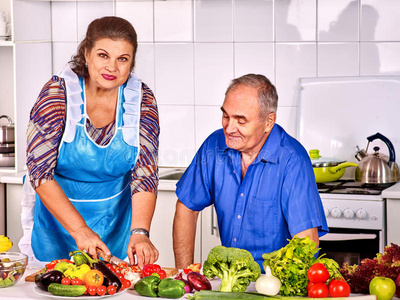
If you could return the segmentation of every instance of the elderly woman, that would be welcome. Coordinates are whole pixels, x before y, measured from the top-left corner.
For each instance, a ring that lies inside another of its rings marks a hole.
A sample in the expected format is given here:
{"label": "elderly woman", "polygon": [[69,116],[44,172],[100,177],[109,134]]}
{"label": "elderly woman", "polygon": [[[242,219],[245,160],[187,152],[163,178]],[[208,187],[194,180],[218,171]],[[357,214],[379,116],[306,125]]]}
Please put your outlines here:
{"label": "elderly woman", "polygon": [[27,164],[30,183],[37,193],[31,242],[34,255],[40,262],[68,257],[68,252],[77,249],[86,251],[95,257],[98,249],[122,258],[129,257],[130,263],[136,263],[141,267],[158,259],[158,251],[151,242],[148,234],[155,207],[158,182],[157,165],[159,128],[156,102],[152,90],[133,73],[137,48],[137,35],[131,24],[122,18],[114,17],[105,17],[94,20],[88,27],[86,36],[79,46],[77,53],[66,67],[45,84],[31,112],[27,133]]}

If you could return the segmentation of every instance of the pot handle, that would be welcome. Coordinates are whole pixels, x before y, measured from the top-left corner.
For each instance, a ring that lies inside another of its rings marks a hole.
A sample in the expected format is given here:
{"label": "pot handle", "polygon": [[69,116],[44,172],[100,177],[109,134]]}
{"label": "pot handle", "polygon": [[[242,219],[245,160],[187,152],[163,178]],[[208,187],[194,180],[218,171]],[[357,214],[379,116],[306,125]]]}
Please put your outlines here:
{"label": "pot handle", "polygon": [[393,145],[390,140],[378,132],[378,133],[375,134],[368,137],[367,138],[368,141],[371,142],[376,139],[380,139],[381,140],[387,145],[389,152],[389,162],[395,162],[395,151]]}
{"label": "pot handle", "polygon": [[357,167],[358,165],[358,164],[351,162],[346,162],[342,163],[336,166],[328,168],[330,172],[335,174],[335,173],[339,172],[342,168],[351,167]]}
{"label": "pot handle", "polygon": [[7,118],[9,122],[8,126],[9,125],[12,125],[12,121],[10,117],[6,115],[2,115],[1,114],[0,119],[5,118]]}

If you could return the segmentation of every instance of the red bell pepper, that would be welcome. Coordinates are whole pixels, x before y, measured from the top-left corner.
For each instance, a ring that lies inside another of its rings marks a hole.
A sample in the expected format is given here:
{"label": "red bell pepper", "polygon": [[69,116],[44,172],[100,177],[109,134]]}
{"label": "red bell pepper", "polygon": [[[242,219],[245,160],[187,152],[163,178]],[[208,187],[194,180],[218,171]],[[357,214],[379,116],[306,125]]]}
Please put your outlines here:
{"label": "red bell pepper", "polygon": [[143,268],[141,274],[141,278],[149,276],[155,273],[156,274],[162,279],[166,278],[166,272],[163,270],[162,270],[160,266],[156,264],[146,264]]}

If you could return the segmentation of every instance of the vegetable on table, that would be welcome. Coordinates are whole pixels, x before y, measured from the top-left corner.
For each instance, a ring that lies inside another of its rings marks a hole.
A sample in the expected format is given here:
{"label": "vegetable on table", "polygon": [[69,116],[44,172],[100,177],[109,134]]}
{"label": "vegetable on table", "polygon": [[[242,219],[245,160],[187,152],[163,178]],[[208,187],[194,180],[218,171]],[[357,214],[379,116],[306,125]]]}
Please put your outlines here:
{"label": "vegetable on table", "polygon": [[59,296],[74,297],[80,296],[84,294],[86,291],[86,287],[82,285],[63,285],[59,283],[51,283],[48,287],[48,291],[53,295]]}
{"label": "vegetable on table", "polygon": [[[259,293],[245,292],[230,292],[212,291],[205,290],[197,292],[192,296],[188,296],[189,299],[194,300],[220,300],[218,299],[225,300],[235,299],[264,300],[299,300],[299,297],[295,297],[273,296],[264,295]],[[351,297],[351,300],[377,300],[376,295],[365,295],[361,296],[357,296]],[[343,300],[343,298],[336,298],[331,297],[327,298],[324,298],[324,300]],[[305,297],[300,300],[310,300],[311,298]]]}
{"label": "vegetable on table", "polygon": [[311,298],[326,298],[329,296],[329,292],[328,288],[325,283],[319,282],[315,283],[309,287],[308,292],[308,296]]}
{"label": "vegetable on table", "polygon": [[203,274],[209,278],[219,277],[221,279],[221,283],[218,288],[219,291],[232,292],[244,292],[247,288],[251,281],[255,281],[260,277],[261,273],[260,267],[248,250],[231,247],[217,246],[212,248],[208,255],[207,259],[203,265]]}
{"label": "vegetable on table", "polygon": [[78,253],[74,255],[73,254],[72,259],[73,261],[76,266],[79,266],[84,264],[88,264],[88,260],[86,258],[83,254]]}
{"label": "vegetable on table", "polygon": [[174,299],[182,297],[185,293],[185,283],[179,280],[174,279],[170,278],[163,278],[158,285],[158,291],[157,295],[160,297],[167,298],[174,298]]}
{"label": "vegetable on table", "polygon": [[334,279],[330,281],[328,287],[329,291],[329,295],[332,297],[349,297],[351,293],[351,289],[348,283],[343,280],[338,280]]}
{"label": "vegetable on table", "polygon": [[102,285],[104,280],[104,278],[103,273],[102,273],[98,270],[93,269],[91,270],[85,274],[84,279],[84,283],[87,285],[91,286],[95,286],[97,287]]}
{"label": "vegetable on table", "polygon": [[272,275],[271,270],[269,266],[266,266],[265,272],[266,274],[261,276],[256,280],[255,284],[255,288],[258,293],[260,293],[273,296],[278,294],[281,286],[281,284],[280,280],[276,277]]}
{"label": "vegetable on table", "polygon": [[146,264],[143,268],[141,273],[141,277],[146,277],[151,275],[154,273],[158,274],[161,280],[162,279],[166,278],[166,272],[163,270],[161,268],[158,264]]}
{"label": "vegetable on table", "polygon": [[192,271],[195,272],[201,273],[200,272],[201,268],[201,264],[199,263],[194,263],[188,266],[188,267],[183,269],[183,271],[186,275],[187,274]]}
{"label": "vegetable on table", "polygon": [[308,237],[301,238],[294,236],[287,245],[273,252],[263,254],[264,261],[263,265],[264,269],[268,266],[271,268],[272,274],[280,280],[281,286],[279,294],[282,296],[303,296],[307,295],[307,286],[309,282],[307,275],[309,268],[315,263],[322,263],[328,271],[331,278],[342,278],[342,277],[339,271],[339,265],[333,260],[328,258],[324,258],[322,254],[319,258],[315,257],[320,248],[315,247],[318,245]]}
{"label": "vegetable on table", "polygon": [[326,268],[322,263],[315,263],[308,269],[307,273],[307,277],[311,282],[316,283],[323,283],[327,282],[330,276],[329,273]]}
{"label": "vegetable on table", "polygon": [[122,284],[120,280],[115,273],[110,270],[106,265],[105,262],[99,259],[94,259],[89,255],[86,253],[79,250],[75,250],[77,251],[70,252],[69,255],[72,256],[77,253],[80,253],[84,255],[88,261],[89,264],[92,269],[95,269],[99,271],[103,274],[104,280],[103,284],[107,287],[111,285],[115,286],[118,293],[122,286]]}
{"label": "vegetable on table", "polygon": [[154,275],[150,275],[142,278],[135,284],[134,289],[138,294],[142,296],[153,297],[157,297],[157,293],[158,285],[161,281],[159,277]]}
{"label": "vegetable on table", "polygon": [[211,284],[205,275],[195,272],[192,271],[187,274],[187,279],[191,287],[197,291],[204,290],[211,290],[212,288]]}
{"label": "vegetable on table", "polygon": [[41,274],[37,274],[35,277],[35,283],[41,290],[48,291],[48,286],[52,283],[61,283],[61,282],[63,278],[63,273],[60,271],[56,270],[52,270]]}
{"label": "vegetable on table", "polygon": [[183,281],[185,284],[185,293],[188,293],[192,292],[193,288],[188,280],[184,279],[182,275],[182,272],[177,275],[176,275],[175,279]]}
{"label": "vegetable on table", "polygon": [[385,277],[396,281],[396,278],[400,272],[400,246],[393,243],[385,247],[384,253],[378,253],[375,258],[371,259],[367,258],[362,260],[359,265],[349,265],[348,263],[344,263],[340,270],[340,272],[343,276],[345,280],[349,283],[352,293],[360,293],[365,294],[369,293],[369,284],[374,277]]}

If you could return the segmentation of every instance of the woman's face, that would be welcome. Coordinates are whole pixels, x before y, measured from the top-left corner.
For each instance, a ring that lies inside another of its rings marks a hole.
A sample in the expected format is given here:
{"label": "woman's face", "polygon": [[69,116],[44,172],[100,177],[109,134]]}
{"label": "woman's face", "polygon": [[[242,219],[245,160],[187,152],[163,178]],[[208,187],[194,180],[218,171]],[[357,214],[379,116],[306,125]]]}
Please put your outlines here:
{"label": "woman's face", "polygon": [[94,46],[90,51],[86,51],[85,56],[86,62],[88,66],[89,78],[90,84],[94,84],[94,86],[100,89],[112,90],[122,85],[128,78],[133,57],[133,46],[125,40],[114,40],[107,38],[102,38],[95,42]]}

